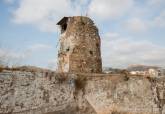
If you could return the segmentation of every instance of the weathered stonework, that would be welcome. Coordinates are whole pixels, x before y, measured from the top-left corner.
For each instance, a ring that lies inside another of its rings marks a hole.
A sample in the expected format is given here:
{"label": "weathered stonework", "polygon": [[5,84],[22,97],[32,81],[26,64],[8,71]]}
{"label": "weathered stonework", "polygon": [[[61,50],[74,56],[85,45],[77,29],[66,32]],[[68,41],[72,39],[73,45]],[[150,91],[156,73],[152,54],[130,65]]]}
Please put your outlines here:
{"label": "weathered stonework", "polygon": [[[53,72],[36,72],[16,71],[12,71],[8,70],[10,71],[4,71],[0,73],[0,114],[55,114],[77,114],[77,100],[75,100],[74,91],[75,91],[74,80],[76,75],[72,74],[57,74]],[[87,110],[88,109],[90,113],[92,109],[89,105],[89,107],[85,109]],[[88,106],[87,102],[84,101],[85,106]],[[83,113],[83,109],[82,107],[82,112],[79,114]]]}
{"label": "weathered stonework", "polygon": [[0,114],[165,114],[165,77],[154,78],[150,78],[135,76],[131,76],[125,77],[125,75],[119,74],[120,75],[100,74],[67,74],[69,73],[62,74],[51,72],[37,72],[15,71],[7,70],[0,73]]}
{"label": "weathered stonework", "polygon": [[58,68],[59,72],[74,72],[93,73],[97,73],[102,72],[101,52],[100,51],[100,38],[99,36],[97,27],[94,24],[92,20],[87,17],[79,16],[75,16],[77,17],[65,17],[59,22],[56,24],[60,25],[61,29],[60,42],[60,47],[58,55],[58,60],[59,60],[58,64]]}

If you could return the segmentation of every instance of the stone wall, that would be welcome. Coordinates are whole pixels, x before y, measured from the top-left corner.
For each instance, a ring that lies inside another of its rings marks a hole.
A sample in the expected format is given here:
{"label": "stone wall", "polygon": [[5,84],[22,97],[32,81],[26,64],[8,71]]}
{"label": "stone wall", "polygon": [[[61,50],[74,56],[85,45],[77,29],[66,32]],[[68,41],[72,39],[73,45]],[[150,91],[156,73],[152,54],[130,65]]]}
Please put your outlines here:
{"label": "stone wall", "polygon": [[[36,72],[18,71],[14,71],[8,70],[0,73],[0,114],[55,114],[77,114],[77,100],[74,95],[75,89],[74,81],[76,77],[74,74],[62,74],[51,72]],[[81,110],[79,108],[79,112],[80,110],[82,114],[84,110],[88,110],[90,113],[92,109],[91,107],[90,109],[86,101],[82,101],[84,102],[80,104],[85,104],[86,107]]]}
{"label": "stone wall", "polygon": [[38,72],[16,71],[6,70],[0,73],[0,114],[165,114],[165,77],[155,78],[150,78],[135,76],[125,76],[121,74],[117,75],[103,74],[58,74],[50,71],[48,72]]}
{"label": "stone wall", "polygon": [[110,77],[104,77],[90,78],[87,83],[86,88],[85,97],[90,103],[94,108],[98,114],[149,114],[165,114],[165,79],[164,77],[160,78],[150,78],[134,76],[132,77],[112,76]]}

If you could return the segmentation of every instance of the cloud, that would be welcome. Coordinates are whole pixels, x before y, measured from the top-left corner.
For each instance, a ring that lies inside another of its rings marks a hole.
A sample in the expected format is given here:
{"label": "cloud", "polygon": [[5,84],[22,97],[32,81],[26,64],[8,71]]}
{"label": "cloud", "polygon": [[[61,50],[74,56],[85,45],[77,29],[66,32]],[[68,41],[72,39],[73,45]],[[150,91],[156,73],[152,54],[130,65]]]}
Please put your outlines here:
{"label": "cloud", "polygon": [[165,2],[164,0],[148,0],[148,5],[151,6],[158,7],[163,6],[164,8]]}
{"label": "cloud", "polygon": [[20,65],[24,63],[23,61],[27,60],[26,61],[34,54],[43,51],[41,52],[49,50],[52,48],[50,45],[44,44],[35,44],[30,46],[29,46],[22,51],[13,50],[9,49],[11,50],[4,48],[0,48],[0,64],[11,66],[14,65]]}
{"label": "cloud", "polygon": [[14,16],[14,21],[15,23],[24,24],[31,24],[37,26],[39,29],[49,31],[55,31],[56,27],[56,23],[59,18],[63,18],[61,17],[71,15],[71,12],[73,12],[73,10],[70,4],[70,1],[68,0],[21,0],[17,9],[13,12]]}
{"label": "cloud", "polygon": [[29,57],[29,52],[27,51],[23,53],[19,53],[15,51],[10,50],[8,49],[0,48],[0,64],[3,65],[11,66],[14,65],[20,65],[23,60]]}
{"label": "cloud", "polygon": [[13,16],[14,14],[13,21],[14,22],[20,24],[30,24],[36,26],[41,30],[43,31],[54,32],[56,29],[56,24],[58,20],[64,16],[84,15],[89,14],[89,16],[99,18],[102,20],[107,19],[116,19],[116,18],[126,14],[128,11],[133,5],[133,0],[124,0],[126,1],[120,0],[101,0],[103,1],[97,0],[81,0],[79,1],[73,0],[27,0],[21,0],[18,2],[18,6],[14,12],[13,10]]}
{"label": "cloud", "polygon": [[29,46],[27,50],[34,51],[39,51],[48,50],[52,48],[52,46],[45,44],[35,44],[30,46]]}
{"label": "cloud", "polygon": [[101,20],[114,19],[115,19],[121,16],[126,15],[127,12],[132,8],[134,3],[133,0],[92,0],[90,5],[89,6],[89,13],[90,15],[101,19]]}
{"label": "cloud", "polygon": [[123,26],[127,28],[129,31],[134,32],[145,32],[150,29],[155,28],[164,28],[165,26],[165,10],[161,12],[160,13],[159,15],[147,20],[138,18],[131,18],[129,19],[125,22],[124,22]]}
{"label": "cloud", "polygon": [[164,61],[165,55],[165,48],[154,44],[148,41],[135,41],[128,38],[123,38],[125,37],[118,36],[118,38],[114,39],[112,35],[111,37],[103,37],[102,42],[102,54],[103,66],[122,67],[126,67],[131,64],[141,64],[154,65],[158,65],[162,66],[165,65],[165,59]]}
{"label": "cloud", "polygon": [[132,18],[128,20],[124,23],[124,26],[129,30],[133,32],[143,32],[147,30],[149,26],[149,23],[148,22],[143,20],[139,18]]}
{"label": "cloud", "polygon": [[[13,22],[17,23],[18,24],[30,24],[38,28],[42,31],[51,32],[55,32],[57,28],[56,23],[64,16],[85,15],[87,14],[95,20],[98,21],[102,22],[110,20],[117,20],[120,22],[118,23],[125,21],[125,19],[127,20],[124,25],[125,26],[132,32],[139,32],[147,30],[152,27],[153,23],[158,25],[160,26],[153,26],[155,27],[165,26],[160,23],[164,23],[164,12],[161,13],[160,16],[156,17],[150,14],[153,14],[154,10],[150,10],[153,6],[154,8],[158,5],[160,5],[165,4],[164,0],[149,0],[144,2],[145,7],[141,7],[141,6],[136,4],[138,4],[138,2],[134,0],[78,0],[80,1],[74,0],[42,0],[20,0],[17,7],[13,12]],[[8,1],[15,1],[13,0],[5,0]],[[148,16],[152,17],[150,18],[146,17]],[[124,21],[123,19],[125,16]]]}
{"label": "cloud", "polygon": [[15,0],[2,0],[7,4],[11,4],[15,2]]}
{"label": "cloud", "polygon": [[161,12],[159,16],[155,17],[152,22],[152,24],[155,28],[155,26],[158,27],[162,27],[160,28],[165,27],[165,10]]}
{"label": "cloud", "polygon": [[53,70],[57,70],[57,59],[56,58],[48,61],[48,67],[47,65],[48,68]]}
{"label": "cloud", "polygon": [[107,37],[114,38],[119,37],[119,34],[114,32],[108,32],[110,33],[106,33],[105,35],[106,39]]}

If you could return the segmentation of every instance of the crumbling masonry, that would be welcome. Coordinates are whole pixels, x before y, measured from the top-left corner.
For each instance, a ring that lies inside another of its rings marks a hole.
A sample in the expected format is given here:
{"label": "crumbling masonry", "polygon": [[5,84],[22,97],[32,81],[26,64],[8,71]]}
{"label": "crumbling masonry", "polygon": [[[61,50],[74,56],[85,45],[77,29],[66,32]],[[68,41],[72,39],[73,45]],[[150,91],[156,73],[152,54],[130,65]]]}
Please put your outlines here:
{"label": "crumbling masonry", "polygon": [[58,26],[59,24],[61,29],[60,42],[60,48],[58,54],[58,71],[61,72],[74,72],[93,73],[98,73],[102,72],[102,63],[101,58],[100,45],[101,45],[97,27],[96,27],[91,19],[87,17],[80,16],[76,16],[74,17],[65,17],[60,20],[57,24]]}

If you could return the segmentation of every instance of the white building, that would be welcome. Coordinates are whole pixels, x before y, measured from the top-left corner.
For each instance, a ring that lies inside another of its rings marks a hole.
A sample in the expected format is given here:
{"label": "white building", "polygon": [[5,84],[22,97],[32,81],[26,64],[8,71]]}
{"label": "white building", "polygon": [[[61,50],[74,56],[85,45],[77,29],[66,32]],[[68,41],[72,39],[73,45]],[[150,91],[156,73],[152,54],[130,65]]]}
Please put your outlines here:
{"label": "white building", "polygon": [[158,76],[159,72],[159,71],[155,69],[149,69],[148,72],[150,77],[158,77],[159,75]]}

